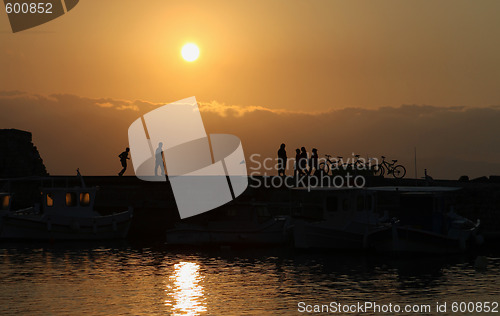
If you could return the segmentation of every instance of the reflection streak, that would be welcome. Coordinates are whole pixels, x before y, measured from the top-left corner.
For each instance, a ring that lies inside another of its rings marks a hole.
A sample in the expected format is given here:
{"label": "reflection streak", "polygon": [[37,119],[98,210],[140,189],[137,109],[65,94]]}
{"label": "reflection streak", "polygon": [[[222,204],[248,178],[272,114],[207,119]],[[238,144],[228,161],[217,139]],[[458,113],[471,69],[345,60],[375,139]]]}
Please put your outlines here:
{"label": "reflection streak", "polygon": [[165,305],[172,306],[172,311],[173,315],[198,315],[206,311],[206,304],[204,296],[204,289],[201,283],[204,277],[200,273],[200,265],[193,262],[181,262],[174,265],[174,272],[169,278],[173,285],[169,284],[167,291],[172,298],[173,303],[169,300],[165,300]]}

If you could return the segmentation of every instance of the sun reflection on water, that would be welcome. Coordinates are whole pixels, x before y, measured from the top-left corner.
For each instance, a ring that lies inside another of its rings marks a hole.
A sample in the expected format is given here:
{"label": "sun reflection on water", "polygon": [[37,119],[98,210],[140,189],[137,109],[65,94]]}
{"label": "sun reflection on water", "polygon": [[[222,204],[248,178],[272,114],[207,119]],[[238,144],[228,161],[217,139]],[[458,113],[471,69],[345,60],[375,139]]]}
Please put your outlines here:
{"label": "sun reflection on water", "polygon": [[172,307],[172,315],[198,315],[206,311],[206,304],[204,296],[204,289],[201,283],[203,277],[200,273],[200,265],[193,262],[181,262],[174,265],[174,272],[169,278],[169,283],[166,290],[171,298],[165,301],[165,305]]}

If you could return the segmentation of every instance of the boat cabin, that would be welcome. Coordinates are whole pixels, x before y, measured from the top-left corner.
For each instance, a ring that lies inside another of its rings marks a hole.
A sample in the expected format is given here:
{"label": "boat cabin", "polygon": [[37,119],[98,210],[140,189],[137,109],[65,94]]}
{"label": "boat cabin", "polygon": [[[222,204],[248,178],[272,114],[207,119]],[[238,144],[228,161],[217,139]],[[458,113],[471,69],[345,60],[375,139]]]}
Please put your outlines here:
{"label": "boat cabin", "polygon": [[441,233],[446,232],[450,222],[447,214],[454,211],[454,207],[456,198],[456,193],[460,188],[446,187],[386,187],[382,188],[370,188],[378,193],[379,208],[383,208],[392,216],[399,220],[400,225],[412,227],[436,233]]}
{"label": "boat cabin", "polygon": [[54,214],[67,216],[84,217],[92,217],[100,214],[93,210],[97,188],[77,187],[71,188],[42,188],[42,194],[41,209],[43,213],[50,214]]}
{"label": "boat cabin", "polygon": [[375,196],[374,192],[361,188],[316,188],[308,190],[301,188],[293,189],[292,196],[292,213],[294,217],[301,217],[319,220],[327,220],[333,217],[336,218],[344,217],[352,219],[358,217],[375,216],[379,218],[380,214],[374,214],[375,204]]}

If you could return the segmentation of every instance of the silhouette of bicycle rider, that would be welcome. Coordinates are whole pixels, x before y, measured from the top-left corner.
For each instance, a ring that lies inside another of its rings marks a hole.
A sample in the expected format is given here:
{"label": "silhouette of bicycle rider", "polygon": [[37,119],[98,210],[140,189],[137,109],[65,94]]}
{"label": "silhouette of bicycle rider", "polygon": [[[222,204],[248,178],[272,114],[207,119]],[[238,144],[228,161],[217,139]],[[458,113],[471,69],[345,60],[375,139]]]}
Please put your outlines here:
{"label": "silhouette of bicycle rider", "polygon": [[127,168],[127,160],[130,159],[128,156],[130,149],[127,147],[125,151],[123,152],[118,156],[120,159],[121,164],[123,168],[122,169],[118,174],[118,176],[123,176]]}
{"label": "silhouette of bicycle rider", "polygon": [[163,144],[162,142],[159,142],[158,147],[155,152],[155,176],[158,176],[157,170],[158,172],[158,166],[160,169],[160,175],[163,176],[165,175],[164,164],[163,156],[163,152],[162,148]]}

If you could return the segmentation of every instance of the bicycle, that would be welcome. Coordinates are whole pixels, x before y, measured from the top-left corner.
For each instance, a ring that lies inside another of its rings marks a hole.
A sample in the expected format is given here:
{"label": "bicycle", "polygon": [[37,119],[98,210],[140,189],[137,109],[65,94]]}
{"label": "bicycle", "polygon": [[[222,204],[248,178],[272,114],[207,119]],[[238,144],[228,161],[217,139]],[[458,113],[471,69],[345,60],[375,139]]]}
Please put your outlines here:
{"label": "bicycle", "polygon": [[373,175],[376,165],[371,161],[377,161],[376,159],[372,158],[365,159],[361,158],[360,160],[360,155],[353,155],[356,159],[353,163],[347,164],[347,169],[355,174],[360,175],[370,176]]}
{"label": "bicycle", "polygon": [[373,175],[376,176],[383,176],[387,171],[387,175],[392,174],[394,178],[400,179],[404,177],[406,173],[406,170],[404,166],[400,165],[396,165],[397,160],[392,160],[392,163],[385,161],[386,156],[381,156],[382,160],[382,162],[374,167],[373,171]]}
{"label": "bicycle", "polygon": [[368,165],[367,162],[365,159],[360,159],[360,155],[355,155],[353,156],[357,159],[351,164],[348,164],[348,169],[355,171],[369,170],[370,168],[371,162],[370,164],[371,158],[368,159]]}
{"label": "bicycle", "polygon": [[346,166],[342,161],[343,157],[339,156],[337,158],[335,161],[329,159],[333,156],[326,154],[326,161],[319,164],[319,170],[328,175],[331,171],[333,176],[333,170],[339,170],[342,166],[345,170]]}

